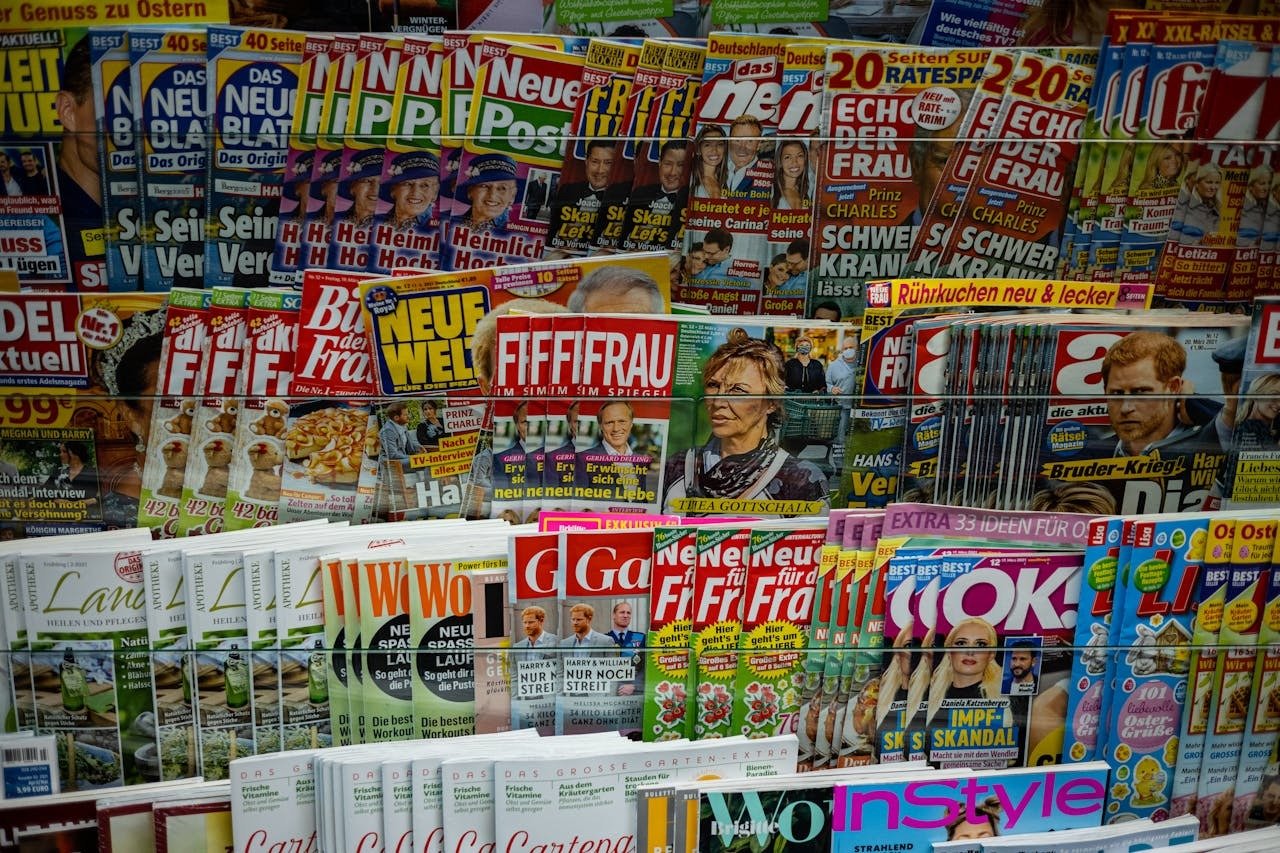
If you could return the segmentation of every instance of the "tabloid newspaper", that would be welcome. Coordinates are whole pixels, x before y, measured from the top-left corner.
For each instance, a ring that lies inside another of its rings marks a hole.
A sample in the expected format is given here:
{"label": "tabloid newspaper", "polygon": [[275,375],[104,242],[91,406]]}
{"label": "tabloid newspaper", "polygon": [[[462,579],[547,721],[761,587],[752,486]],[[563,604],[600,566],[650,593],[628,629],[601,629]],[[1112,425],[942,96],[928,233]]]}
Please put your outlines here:
{"label": "tabloid newspaper", "polygon": [[155,399],[149,419],[149,440],[141,480],[141,491],[136,521],[139,526],[155,529],[160,539],[177,536],[177,524],[191,436],[204,377],[200,364],[205,351],[212,291],[187,288],[172,288],[167,296]]}
{"label": "tabloid newspaper", "polygon": [[1268,417],[1280,396],[1280,297],[1270,296],[1256,300],[1252,324],[1244,354],[1244,366],[1239,388],[1241,395],[1237,409],[1225,486],[1226,507],[1235,508],[1269,504],[1280,469],[1280,443],[1274,431],[1274,417]]}
{"label": "tabloid newspaper", "polygon": [[822,135],[828,139],[824,155],[817,165],[809,298],[810,306],[827,301],[836,302],[843,316],[859,316],[867,304],[865,282],[903,274],[914,235],[928,206],[936,177],[924,159],[933,137],[952,139],[959,130],[965,110],[989,57],[989,50],[835,46],[828,48],[824,82]]}
{"label": "tabloid newspaper", "polygon": [[207,193],[209,232],[205,241],[205,286],[261,287],[269,284],[292,120],[299,84],[299,70],[305,38],[301,33],[276,30],[212,27],[208,28],[209,162]]}
{"label": "tabloid newspaper", "polygon": [[373,273],[386,274],[401,268],[433,269],[439,267],[440,218],[439,214],[441,105],[443,44],[440,38],[405,36],[400,51],[399,67],[372,229],[368,269]]}
{"label": "tabloid newspaper", "polygon": [[625,102],[621,106],[621,120],[615,130],[615,143],[606,188],[601,197],[601,207],[597,216],[593,245],[606,249],[620,249],[627,204],[634,181],[634,162],[643,142],[643,137],[654,102],[658,94],[668,42],[645,38],[641,45],[641,50]]}
{"label": "tabloid newspaper", "polygon": [[207,84],[207,35],[201,30],[171,30],[163,33],[140,29],[130,31],[129,44],[134,117],[141,131],[138,136],[139,191],[142,199],[143,285],[147,291],[166,291],[175,286],[204,287],[208,159],[209,88]]}
{"label": "tabloid newspaper", "polygon": [[280,518],[286,520],[311,517],[352,518],[359,507],[365,505],[371,514],[377,475],[378,438],[376,419],[369,405],[361,400],[374,392],[372,359],[359,305],[359,283],[369,275],[309,269],[304,273],[289,412],[284,433],[284,460],[281,467]]}
{"label": "tabloid newspaper", "polygon": [[[328,45],[326,60],[316,60],[315,78],[307,84],[310,88],[319,85],[319,73],[324,70],[324,92],[315,129],[315,153],[310,159],[310,174],[305,184],[307,195],[302,203],[302,179],[307,161],[305,153],[301,153],[294,166],[299,181],[298,194],[305,211],[300,223],[300,239],[296,264],[298,270],[328,267],[328,253],[335,210],[345,128],[355,82],[358,38],[355,34],[335,33]],[[297,114],[294,123],[303,123],[293,131],[304,146],[310,138],[310,115]]]}
{"label": "tabloid newspaper", "polygon": [[[6,140],[2,151],[7,165],[2,174],[8,194],[0,200],[0,269],[17,274],[20,285],[53,287],[60,290],[106,290],[104,228],[99,171],[87,164],[97,162],[97,139],[93,131],[94,114],[59,108],[69,97],[88,106],[94,101],[89,37],[82,28],[6,32],[0,38],[0,56],[11,71],[6,77],[8,107],[0,122],[0,135]],[[65,125],[59,115],[66,115],[72,125]]]}
{"label": "tabloid newspaper", "polygon": [[391,126],[403,38],[362,33],[358,41],[345,127],[342,132],[342,151],[337,173],[327,260],[327,266],[334,270],[365,271],[369,266],[373,250],[372,229],[385,157],[385,147]]}
{"label": "tabloid newspaper", "polygon": [[684,246],[687,255],[700,241],[708,264],[683,282],[676,295],[677,302],[709,306],[714,312],[730,314],[758,312],[764,280],[771,259],[768,235],[774,184],[776,135],[786,37],[778,36],[717,33],[709,37],[703,78],[694,115],[695,153],[702,151],[701,141],[709,136],[725,141],[708,145],[706,151],[721,159],[713,180],[703,179],[701,157],[691,157],[691,178]]}
{"label": "tabloid newspaper", "polygon": [[650,652],[645,658],[645,688],[641,733],[647,743],[688,737],[691,715],[688,677],[691,669],[690,633],[692,622],[694,580],[696,561],[696,528],[685,526],[672,527],[658,526],[653,531],[649,624],[648,636],[645,643]]}
{"label": "tabloid newspaper", "polygon": [[814,591],[826,528],[815,526],[792,530],[755,530],[750,537],[740,645],[742,649],[734,692],[731,731],[755,738],[792,732],[802,705],[796,683],[802,678],[808,644],[807,628],[813,618]]}
{"label": "tabloid newspaper", "polygon": [[[952,771],[918,780],[889,782],[871,777],[865,782],[837,782],[832,805],[832,853],[850,853],[861,848],[865,853],[887,853],[891,850],[907,853],[924,853],[949,836],[948,827],[959,822],[974,824],[1004,836],[1051,829],[1096,826],[1102,824],[1107,786],[1107,767],[1100,763],[983,773],[973,778]],[[1000,817],[992,816],[996,803],[1030,801],[1038,804],[1016,813],[1000,811]],[[1070,792],[1073,805],[1064,808],[1062,797]],[[933,807],[922,816],[922,802]],[[883,839],[866,845],[867,838]]]}
{"label": "tabloid newspaper", "polygon": [[610,731],[639,735],[646,692],[644,650],[648,630],[650,575],[654,538],[652,528],[626,531],[564,531],[559,534],[558,598],[562,636],[559,644],[563,679],[556,702],[556,731],[562,734]]}
{"label": "tabloid newspaper", "polygon": [[1157,297],[1166,302],[1220,310],[1250,303],[1257,255],[1255,246],[1237,247],[1238,232],[1252,167],[1250,147],[1240,140],[1252,139],[1257,132],[1264,92],[1271,69],[1271,50],[1247,41],[1220,40],[1195,135],[1196,142],[1175,206],[1169,234],[1156,271]]}
{"label": "tabloid newspaper", "polygon": [[296,98],[291,110],[292,120],[288,134],[278,211],[277,233],[268,278],[271,284],[297,286],[303,265],[301,257],[302,231],[312,205],[310,186],[316,152],[317,135],[321,125],[325,87],[331,63],[330,47],[332,36],[316,33],[306,34],[298,66]]}
{"label": "tabloid newspaper", "polygon": [[138,168],[127,28],[99,27],[89,34],[93,79],[95,119],[102,131],[98,138],[99,155],[98,160],[104,223],[105,283],[110,291],[128,291],[140,289],[141,264],[140,199],[138,192]]}
{"label": "tabloid newspaper", "polygon": [[[527,204],[543,193],[548,219],[546,254],[556,251],[583,255],[595,246],[604,204],[604,198],[613,168],[634,76],[640,60],[641,46],[602,39],[592,39],[586,54],[582,77],[582,91],[571,127],[572,141],[566,148],[564,164],[557,179],[532,188],[533,196],[526,190]],[[540,211],[530,209],[535,219]]]}
{"label": "tabloid newspaper", "polygon": [[688,197],[689,150],[693,115],[704,70],[706,50],[698,45],[669,44],[665,52],[662,75],[658,87],[660,92],[652,108],[635,164],[633,183],[628,199],[620,246],[625,251],[652,250],[678,251],[682,243]]}
{"label": "tabloid newspaper", "polygon": [[514,729],[535,728],[543,735],[555,734],[556,697],[561,685],[560,656],[557,650],[563,636],[567,636],[569,626],[560,624],[560,611],[557,598],[558,534],[552,533],[514,535],[510,540],[511,652],[511,724]]}
{"label": "tabloid newspaper", "polygon": [[569,136],[582,88],[583,57],[541,48],[485,39],[480,50],[490,56],[478,69],[458,168],[454,204],[445,223],[444,242],[451,248],[445,266],[450,269],[472,269],[504,263],[521,263],[541,258],[546,242],[548,222],[533,217],[535,196],[528,195],[541,181],[547,184],[563,169],[565,140]]}
{"label": "tabloid newspaper", "polygon": [[177,528],[178,536],[218,532],[222,527],[237,422],[243,391],[244,346],[247,330],[247,306],[249,291],[241,288],[221,287],[212,289],[202,395],[195,409]]}
{"label": "tabloid newspaper", "polygon": [[262,288],[249,293],[243,358],[244,384],[240,410],[237,414],[224,514],[223,527],[228,530],[272,526],[278,521],[285,434],[289,410],[288,394],[291,388],[297,343],[298,318],[301,299],[300,294]]}
{"label": "tabloid newspaper", "polygon": [[974,173],[975,179],[966,191],[936,270],[943,276],[996,275],[1011,278],[1045,278],[1057,270],[1059,245],[1087,101],[1094,78],[1093,70],[1059,60],[1022,53],[989,136],[998,141],[988,147]]}

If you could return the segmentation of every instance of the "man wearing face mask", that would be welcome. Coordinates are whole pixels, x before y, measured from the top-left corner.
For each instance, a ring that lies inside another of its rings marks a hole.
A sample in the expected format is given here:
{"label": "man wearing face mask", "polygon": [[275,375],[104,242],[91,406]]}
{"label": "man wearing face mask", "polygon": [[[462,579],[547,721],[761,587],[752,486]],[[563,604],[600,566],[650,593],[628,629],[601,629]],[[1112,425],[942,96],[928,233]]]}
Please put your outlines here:
{"label": "man wearing face mask", "polygon": [[834,446],[842,449],[850,420],[855,380],[855,368],[857,352],[857,341],[851,336],[845,338],[840,351],[840,357],[833,360],[826,370],[827,392],[840,403],[840,416]]}

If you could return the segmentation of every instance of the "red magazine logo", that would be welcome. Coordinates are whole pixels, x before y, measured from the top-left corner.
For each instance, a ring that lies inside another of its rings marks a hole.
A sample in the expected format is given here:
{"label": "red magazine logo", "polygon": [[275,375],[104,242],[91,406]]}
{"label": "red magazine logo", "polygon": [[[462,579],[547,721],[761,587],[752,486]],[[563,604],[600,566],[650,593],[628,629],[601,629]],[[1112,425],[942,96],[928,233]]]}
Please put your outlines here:
{"label": "red magazine logo", "polygon": [[1209,69],[1198,63],[1183,63],[1162,71],[1154,76],[1151,84],[1152,96],[1148,122],[1150,132],[1159,135],[1178,133],[1193,129],[1197,122],[1203,97],[1208,85]]}
{"label": "red magazine logo", "polygon": [[736,62],[733,67],[732,76],[735,81],[766,79],[770,79],[778,76],[778,59],[773,56],[765,56],[754,59]]}
{"label": "red magazine logo", "polygon": [[558,534],[534,534],[512,538],[513,568],[516,587],[515,592],[517,600],[551,597],[556,595],[556,578],[558,562]]}
{"label": "red magazine logo", "polygon": [[642,594],[649,589],[649,574],[653,535],[650,529],[622,533],[565,535],[564,547],[566,568],[565,591],[568,596],[613,595],[633,595]]}
{"label": "red magazine logo", "polygon": [[1258,318],[1259,330],[1256,349],[1253,355],[1254,364],[1267,365],[1280,364],[1280,304],[1269,304],[1260,307],[1260,314]]}

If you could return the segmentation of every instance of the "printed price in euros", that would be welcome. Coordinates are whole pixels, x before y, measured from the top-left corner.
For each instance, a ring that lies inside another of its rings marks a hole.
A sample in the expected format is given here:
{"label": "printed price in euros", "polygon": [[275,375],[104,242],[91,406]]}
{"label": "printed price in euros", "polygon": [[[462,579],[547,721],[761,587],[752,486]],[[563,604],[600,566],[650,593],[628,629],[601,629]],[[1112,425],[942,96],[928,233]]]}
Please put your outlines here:
{"label": "printed price in euros", "polygon": [[28,396],[20,394],[7,394],[0,405],[0,428],[29,427],[62,427],[68,424],[73,407],[72,401],[68,399]]}

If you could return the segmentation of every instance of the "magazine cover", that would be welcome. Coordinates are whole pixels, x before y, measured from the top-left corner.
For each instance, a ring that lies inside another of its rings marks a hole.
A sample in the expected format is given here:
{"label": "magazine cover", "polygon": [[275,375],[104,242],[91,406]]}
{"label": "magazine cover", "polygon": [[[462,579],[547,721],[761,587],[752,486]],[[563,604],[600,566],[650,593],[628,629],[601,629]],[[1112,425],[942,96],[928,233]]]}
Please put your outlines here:
{"label": "magazine cover", "polygon": [[645,697],[645,649],[649,614],[650,567],[654,551],[654,536],[651,528],[627,531],[566,531],[559,533],[559,602],[562,626],[568,626],[560,642],[563,681],[556,703],[556,733],[575,734],[599,731],[616,731],[639,738]]}
{"label": "magazine cover", "polygon": [[300,33],[277,30],[210,27],[207,34],[210,125],[207,221],[210,225],[205,245],[205,286],[261,287],[268,284],[276,239],[290,134],[299,85],[299,72],[305,37]]}
{"label": "magazine cover", "polygon": [[1010,80],[1018,63],[1017,55],[1007,50],[992,50],[954,135],[956,142],[941,138],[929,142],[930,149],[924,160],[924,168],[940,172],[911,244],[906,264],[913,274],[919,276],[936,275],[941,251],[946,246],[959,206],[981,160],[984,140],[989,137]]}
{"label": "magazine cover", "polygon": [[583,57],[540,48],[486,39],[481,50],[491,56],[477,71],[474,100],[470,103],[463,152],[459,160],[453,208],[445,225],[445,242],[452,248],[446,265],[450,269],[474,269],[501,263],[520,263],[541,258],[546,241],[548,223],[533,217],[539,181],[548,182],[563,169],[565,144],[580,97]]}
{"label": "magazine cover", "polygon": [[[5,325],[0,381],[11,389],[0,434],[0,474],[1,522],[14,538],[133,527],[138,517],[139,469],[147,444],[165,316],[161,294],[104,294],[10,293],[0,296]],[[36,389],[43,399],[22,391]]]}
{"label": "magazine cover", "polygon": [[247,310],[249,291],[241,288],[213,288],[209,311],[208,346],[204,354],[202,394],[195,408],[177,527],[178,536],[218,533],[222,529],[238,416],[244,389],[244,344],[247,333]]}
{"label": "magazine cover", "polygon": [[251,664],[248,638],[243,556],[239,551],[186,551],[183,558],[187,595],[189,646],[193,653],[194,682],[192,688],[196,720],[200,775],[210,780],[227,779],[229,762],[237,756],[254,754]]}
{"label": "magazine cover", "polygon": [[156,549],[142,553],[150,667],[153,697],[156,762],[159,779],[165,781],[193,777],[198,770],[193,692],[193,659],[190,653],[187,613],[187,590],[180,551]]}
{"label": "magazine cover", "polygon": [[[1009,278],[1043,278],[1053,275],[1058,265],[1058,252],[1071,184],[1072,170],[1078,155],[1080,134],[1094,74],[1090,68],[1022,52],[989,136],[998,141],[985,150],[971,186],[966,191],[936,270],[943,276],[1001,276]],[[1003,200],[999,208],[987,201],[996,198]]]}
{"label": "magazine cover", "polygon": [[[328,252],[337,200],[338,182],[346,125],[355,79],[358,39],[355,34],[335,33],[328,46],[323,101],[316,109],[319,116],[315,133],[315,153],[310,159],[310,176],[304,183],[301,178],[306,172],[307,159],[305,152],[300,154],[294,165],[298,180],[299,204],[306,209],[301,216],[297,269],[328,268]],[[295,123],[304,122],[303,126],[292,131],[304,141],[309,139],[310,120],[297,113]],[[309,85],[320,83],[318,79]]]}
{"label": "magazine cover", "polygon": [[127,29],[100,27],[89,34],[96,125],[100,127],[98,171],[101,177],[101,194],[104,218],[105,273],[107,289],[114,291],[131,291],[141,289],[141,270],[140,197],[138,191],[138,167]]}
{"label": "magazine cover", "polygon": [[440,218],[439,214],[441,109],[443,44],[439,38],[406,36],[400,49],[399,67],[372,229],[368,270],[385,275],[403,268],[439,269]]}
{"label": "magazine cover", "polygon": [[[491,730],[506,728],[502,720],[510,720],[509,708],[496,708],[495,696],[480,696],[478,656],[473,647],[481,629],[491,633],[493,627],[477,620],[484,603],[473,596],[475,578],[480,574],[507,577],[508,557],[497,553],[487,554],[483,550],[446,560],[408,560],[410,647],[416,652],[406,662],[412,669],[412,705],[416,737],[440,737],[475,734],[478,727],[478,711],[483,707],[492,715],[486,725]],[[367,677],[377,683],[383,661],[370,653]],[[380,637],[374,634],[365,643],[370,650],[375,649]],[[487,611],[501,622],[502,608]],[[489,678],[490,690],[496,680]]]}
{"label": "magazine cover", "polygon": [[141,130],[139,137],[139,186],[142,202],[143,272],[145,290],[166,291],[175,286],[199,288],[204,287],[209,99],[206,34],[198,30],[175,30],[168,32],[131,30],[129,42],[132,90],[135,100],[133,114]]}
{"label": "magazine cover", "polygon": [[[945,768],[966,765],[978,769],[1060,762],[1061,758],[1074,625],[1067,625],[1079,602],[1082,570],[1080,554],[1038,555],[1003,556],[959,555],[945,558],[965,568],[942,586],[937,599],[936,634],[944,651],[932,672],[925,723],[929,728],[929,761]],[[988,595],[989,606],[978,604]]]}
{"label": "magazine cover", "polygon": [[1280,654],[1277,650],[1277,619],[1280,615],[1280,576],[1276,571],[1276,561],[1273,553],[1271,570],[1267,575],[1267,588],[1258,637],[1259,650],[1252,680],[1249,710],[1235,789],[1235,801],[1232,807],[1231,832],[1238,832],[1250,825],[1255,818],[1263,817],[1275,792],[1272,770],[1272,757],[1280,730],[1280,695],[1276,692],[1280,684]]}
{"label": "magazine cover", "polygon": [[[709,38],[702,82],[694,115],[689,197],[684,246],[686,255],[700,242],[706,265],[683,282],[675,298],[682,303],[709,306],[714,313],[758,313],[764,282],[771,258],[768,231],[774,188],[776,135],[786,37],[780,36],[715,33]],[[707,156],[717,161],[709,180],[702,161]]]}
{"label": "magazine cover", "polygon": [[1217,657],[1205,742],[1205,756],[1201,766],[1195,812],[1205,836],[1214,837],[1228,834],[1237,790],[1237,772],[1244,742],[1257,653],[1257,642],[1268,589],[1277,523],[1275,515],[1240,521],[1236,525],[1231,548],[1230,578],[1227,583],[1219,642],[1225,649]]}
{"label": "magazine cover", "polygon": [[363,658],[363,682],[361,696],[366,727],[361,743],[393,740],[410,740],[419,732],[413,710],[412,679],[413,659],[410,623],[410,577],[406,558],[391,554],[360,557],[357,567],[360,577],[357,593],[359,597],[360,651],[354,652]]}
{"label": "magazine cover", "polygon": [[345,746],[357,742],[353,735],[352,707],[350,697],[354,683],[351,675],[352,659],[358,653],[346,628],[349,611],[354,615],[359,604],[348,596],[347,590],[351,589],[351,581],[347,580],[344,588],[344,576],[356,571],[359,563],[354,559],[348,560],[338,552],[340,546],[336,546],[320,558],[321,597],[324,610],[324,632],[322,648],[327,651],[328,660],[326,672],[330,730],[334,746]]}
{"label": "magazine cover", "polygon": [[865,282],[902,274],[913,238],[938,184],[939,171],[927,160],[948,149],[962,122],[966,106],[988,61],[988,50],[834,46],[828,49],[824,82],[822,135],[829,140],[817,166],[813,256],[809,278],[809,312],[822,302],[835,302],[842,317],[860,316],[867,303]]}
{"label": "magazine cover", "polygon": [[[836,755],[836,766],[842,768],[867,765],[876,762],[876,709],[882,681],[885,658],[883,654],[886,614],[886,574],[878,562],[876,553],[884,516],[878,512],[864,521],[860,542],[856,551],[853,582],[857,598],[850,589],[850,608],[858,611],[857,616],[849,616],[859,628],[855,643],[841,668],[840,679],[834,699],[837,717],[842,723]],[[841,706],[844,710],[843,717],[838,717]]]}
{"label": "magazine cover", "polygon": [[472,615],[472,632],[475,649],[473,672],[475,705],[475,731],[477,735],[512,731],[510,630],[507,623],[509,594],[509,558],[504,558],[502,569],[478,569],[467,572],[466,577],[469,584]]}
{"label": "magazine cover", "polygon": [[644,141],[643,135],[659,91],[668,42],[662,40],[644,39],[630,89],[621,111],[622,119],[617,129],[607,186],[602,195],[601,210],[597,216],[596,233],[594,245],[604,249],[619,249],[625,220],[627,202],[634,182],[634,161]]}
{"label": "magazine cover", "polygon": [[[916,781],[888,782],[872,778],[864,782],[836,783],[832,807],[832,853],[850,853],[870,835],[893,840],[871,846],[876,853],[900,846],[908,853],[926,853],[934,843],[977,832],[991,836],[1101,825],[1108,777],[1106,764],[1095,762],[1083,765],[1072,765],[982,774],[980,788],[989,785],[990,793],[978,790],[953,772]],[[1017,812],[1003,809],[1002,803],[1039,803]],[[1057,798],[1062,791],[1073,792],[1073,805],[1065,809]]]}
{"label": "magazine cover", "polygon": [[835,577],[848,514],[848,510],[836,510],[829,514],[823,543],[819,553],[814,582],[811,611],[805,629],[807,651],[802,664],[797,691],[800,713],[796,731],[800,746],[797,769],[802,772],[816,768],[817,719],[823,700],[822,682],[830,652],[831,619],[834,606]]}
{"label": "magazine cover", "polygon": [[646,656],[644,679],[645,688],[641,731],[644,742],[656,742],[688,737],[691,717],[688,686],[691,663],[690,633],[692,621],[697,532],[695,528],[658,526],[653,529],[653,552],[651,566],[649,629],[645,644],[651,653]]}
{"label": "magazine cover", "polygon": [[794,530],[753,530],[748,547],[749,566],[746,579],[740,646],[742,650],[734,691],[734,701],[731,726],[734,733],[756,738],[794,732],[801,705],[797,682],[803,677],[808,628],[813,615],[813,596],[826,530],[817,526]]}
{"label": "magazine cover", "polygon": [[355,513],[363,507],[371,516],[376,487],[378,444],[377,422],[369,404],[358,400],[315,399],[291,405],[285,434],[279,519],[283,522],[315,518],[359,522]]}
{"label": "magazine cover", "polygon": [[107,288],[102,197],[91,68],[90,39],[82,28],[9,32],[0,37],[0,53],[6,66],[15,70],[6,79],[12,107],[0,121],[5,146],[0,149],[0,171],[8,191],[0,201],[0,234],[4,241],[0,269],[15,273],[23,286],[53,286],[58,290],[100,291]]}
{"label": "magazine cover", "polygon": [[275,647],[280,650],[281,741],[286,750],[331,745],[333,741],[329,709],[329,656],[325,642],[325,614],[321,557],[332,546],[319,542],[300,548],[277,549],[274,556],[277,611],[277,635]]}
{"label": "magazine cover", "polygon": [[342,141],[342,152],[337,171],[327,260],[330,270],[364,271],[369,268],[373,251],[372,226],[379,194],[379,184],[385,162],[385,149],[391,128],[403,39],[362,33],[357,42],[355,66]]}
{"label": "magazine cover", "polygon": [[694,110],[704,70],[705,49],[698,45],[669,44],[665,52],[662,75],[657,86],[659,93],[651,107],[648,122],[634,167],[633,184],[628,197],[620,244],[624,251],[656,250],[678,251],[682,245],[688,195],[689,150]]}
{"label": "magazine cover", "polygon": [[519,534],[510,538],[511,656],[513,670],[511,688],[511,724],[514,729],[535,728],[543,735],[554,734],[556,725],[556,697],[562,684],[560,655],[557,650],[569,631],[569,625],[561,625],[557,583],[559,533]]}
{"label": "magazine cover", "polygon": [[291,388],[297,341],[298,319],[301,296],[296,293],[265,289],[249,293],[246,320],[247,331],[244,346],[244,396],[237,416],[224,513],[224,530],[272,526],[278,521],[281,478],[289,404],[285,397]]}
{"label": "magazine cover", "polygon": [[1165,521],[1140,521],[1133,523],[1133,550],[1118,582],[1126,588],[1117,594],[1118,606],[1112,620],[1120,625],[1115,641],[1109,644],[1116,646],[1114,685],[1105,723],[1106,743],[1100,741],[1098,759],[1107,761],[1117,775],[1108,793],[1107,823],[1167,813],[1178,751],[1178,735],[1184,708],[1183,698],[1192,655],[1189,648],[1196,608],[1197,581],[1205,555],[1208,521],[1203,515]]}
{"label": "magazine cover", "polygon": [[[763,285],[760,312],[767,315],[814,316],[806,308],[808,285],[808,263],[812,237],[817,166],[824,156],[825,142],[821,139],[822,107],[827,41],[814,39],[786,44],[783,58],[777,132],[779,138],[773,195],[767,237],[773,248]],[[721,163],[708,163],[707,154],[718,144],[715,132],[702,136],[696,154],[701,172],[698,180],[705,185],[712,180]]]}
{"label": "magazine cover", "polygon": [[[1196,145],[1174,209],[1169,234],[1156,271],[1157,294],[1166,301],[1191,307],[1213,306],[1220,311],[1234,304],[1247,304],[1252,296],[1251,266],[1236,270],[1238,230],[1252,162],[1244,141],[1256,137],[1267,78],[1271,69],[1270,51],[1247,41],[1220,40],[1195,135]],[[1234,281],[1237,273],[1246,285],[1242,292]],[[1250,258],[1256,263],[1256,250],[1246,246]]]}
{"label": "magazine cover", "polygon": [[[57,737],[61,790],[72,791],[144,782],[144,769],[135,754],[141,750],[154,756],[156,745],[150,661],[143,655],[116,654],[117,651],[147,647],[147,618],[143,579],[143,560],[139,552],[112,548],[59,554],[44,553],[22,558],[27,602],[25,615],[35,693],[36,727]],[[158,779],[154,764],[146,775]]]}
{"label": "magazine cover", "polygon": [[533,196],[529,201],[537,201],[539,194],[546,193],[544,201],[529,212],[537,219],[545,203],[549,219],[546,253],[558,250],[582,255],[595,246],[604,202],[619,145],[617,140],[622,134],[623,122],[642,48],[638,45],[592,38],[586,54],[582,77],[582,92],[571,127],[574,138],[566,150],[565,162],[557,178],[530,186]]}
{"label": "magazine cover", "polygon": [[1117,269],[1117,281],[1152,282],[1164,242],[1167,238],[1180,187],[1185,179],[1191,146],[1187,139],[1196,127],[1214,59],[1217,37],[1213,26],[1181,27],[1170,21],[1160,21],[1156,27],[1144,105],[1139,110],[1136,138],[1148,144],[1135,144],[1128,176],[1128,192]]}
{"label": "magazine cover", "polygon": [[317,136],[322,118],[326,80],[331,66],[330,35],[309,32],[305,37],[297,74],[296,99],[292,108],[279,200],[278,226],[268,278],[270,284],[296,286],[302,268],[301,255],[302,231],[311,205],[310,184],[314,163]]}
{"label": "magazine cover", "polygon": [[1251,328],[1242,358],[1243,374],[1239,381],[1239,402],[1235,411],[1235,421],[1225,486],[1226,508],[1237,508],[1269,503],[1270,485],[1280,467],[1280,442],[1275,431],[1276,404],[1280,397],[1280,298],[1272,296],[1256,299]]}
{"label": "magazine cover", "polygon": [[[1064,325],[1053,328],[1051,380],[1033,503],[1074,486],[1091,511],[1103,513],[1182,512],[1216,506],[1215,486],[1226,459],[1223,375],[1213,354],[1243,333],[1246,320],[1199,314],[1171,323]],[[1131,394],[1138,388],[1156,390],[1164,397],[1144,402]]]}
{"label": "magazine cover", "polygon": [[246,547],[243,552],[247,631],[249,639],[254,738],[256,753],[280,752],[283,748],[281,720],[282,698],[281,676],[283,660],[278,650],[276,575],[273,546],[269,544],[261,547]]}
{"label": "magazine cover", "polygon": [[1206,766],[1205,751],[1219,651],[1218,647],[1231,573],[1236,522],[1218,518],[1208,525],[1201,578],[1196,592],[1198,604],[1192,624],[1192,648],[1179,739],[1178,756],[1173,770],[1169,812],[1172,817],[1196,813],[1201,769]]}
{"label": "magazine cover", "polygon": [[156,394],[150,417],[149,430],[157,439],[149,443],[143,470],[137,524],[155,529],[161,538],[175,537],[190,440],[203,379],[199,363],[205,353],[211,291],[174,288],[168,293]]}
{"label": "magazine cover", "polygon": [[1114,614],[1115,587],[1118,576],[1122,522],[1118,519],[1093,519],[1089,523],[1074,644],[1076,652],[1073,658],[1064,737],[1063,760],[1068,762],[1095,761],[1102,724],[1103,694],[1110,658],[1107,645]]}
{"label": "magazine cover", "polygon": [[696,564],[694,576],[694,605],[690,637],[691,658],[689,691],[693,698],[692,732],[696,740],[732,736],[732,713],[735,702],[734,690],[737,676],[744,595],[748,563],[747,551],[750,541],[750,530],[731,526],[724,528],[700,528],[696,535]]}

